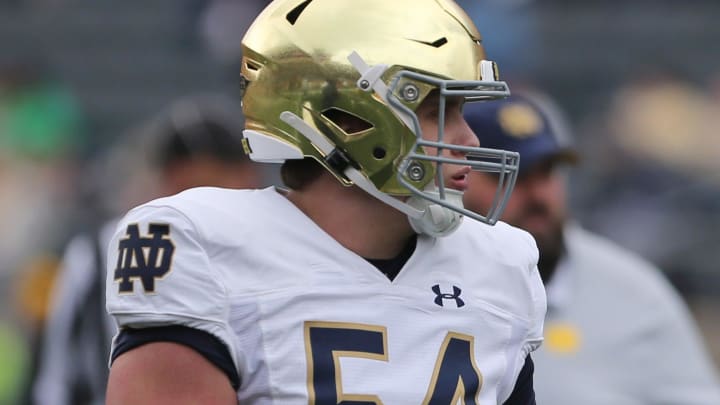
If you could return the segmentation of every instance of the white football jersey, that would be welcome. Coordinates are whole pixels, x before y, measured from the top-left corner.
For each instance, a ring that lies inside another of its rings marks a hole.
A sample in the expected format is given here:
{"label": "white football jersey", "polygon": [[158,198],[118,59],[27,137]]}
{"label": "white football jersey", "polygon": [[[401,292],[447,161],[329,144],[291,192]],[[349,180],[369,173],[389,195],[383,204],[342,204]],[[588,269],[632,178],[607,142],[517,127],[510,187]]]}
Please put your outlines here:
{"label": "white football jersey", "polygon": [[393,282],[366,260],[336,242],[275,189],[239,190],[196,188],[171,197],[156,200],[131,210],[120,224],[110,246],[108,262],[107,308],[120,328],[183,325],[212,333],[228,346],[241,380],[237,395],[242,404],[337,404],[342,401],[383,404],[500,404],[510,395],[527,354],[541,344],[546,295],[536,268],[538,253],[533,239],[526,233],[500,222],[494,227],[466,219],[457,231],[444,238],[418,237],[416,249]]}

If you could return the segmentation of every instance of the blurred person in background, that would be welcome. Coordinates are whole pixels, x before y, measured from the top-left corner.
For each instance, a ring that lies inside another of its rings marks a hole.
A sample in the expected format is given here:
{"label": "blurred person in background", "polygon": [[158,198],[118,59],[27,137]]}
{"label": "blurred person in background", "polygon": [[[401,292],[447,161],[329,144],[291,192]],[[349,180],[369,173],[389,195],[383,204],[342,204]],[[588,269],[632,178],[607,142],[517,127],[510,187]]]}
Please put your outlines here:
{"label": "blurred person in background", "polygon": [[[540,253],[538,266],[548,294],[548,309],[545,328],[545,343],[534,357],[537,371],[535,385],[538,404],[559,405],[616,405],[647,404],[705,405],[720,404],[720,395],[716,373],[685,304],[659,270],[648,262],[614,243],[586,231],[572,220],[566,206],[566,167],[577,162],[578,155],[569,142],[569,131],[557,108],[547,97],[533,93],[512,96],[500,102],[467,104],[464,111],[466,119],[480,140],[480,146],[520,152],[520,172],[512,195],[501,219],[530,232],[535,237]],[[467,208],[482,212],[492,203],[497,180],[486,173],[472,173],[464,201]]]}
{"label": "blurred person in background", "polygon": [[65,218],[69,217],[75,197],[73,191],[76,185],[78,160],[85,143],[82,114],[71,89],[61,80],[56,77],[51,67],[30,56],[19,56],[8,60],[3,54],[0,63],[0,222],[4,223],[0,230],[0,272],[7,274],[25,266],[31,260],[32,251],[41,248],[53,248],[56,241],[65,237]]}
{"label": "blurred person in background", "polygon": [[[116,222],[114,215],[133,205],[156,197],[170,195],[196,186],[212,186],[234,188],[254,188],[263,184],[263,174],[260,167],[245,157],[241,142],[242,120],[237,120],[241,108],[221,97],[205,96],[180,100],[138,131],[134,137],[115,147],[115,156],[108,159],[110,163],[95,180],[103,195],[106,187],[116,188],[110,195],[121,201],[103,201],[105,216],[113,218],[73,238],[65,251],[59,276],[52,294],[51,313],[46,329],[37,376],[33,384],[33,403],[38,405],[91,404],[104,404],[110,342],[116,329],[105,312],[104,297],[105,258],[109,239],[115,230]],[[136,162],[138,154],[146,161]],[[122,163],[127,167],[116,167]]]}
{"label": "blurred person in background", "polygon": [[[10,403],[20,400],[26,370],[32,370],[34,358],[26,348],[33,347],[46,316],[46,302],[47,292],[57,270],[62,240],[68,236],[75,201],[79,162],[85,144],[84,117],[74,96],[74,89],[58,76],[54,67],[42,56],[4,49],[0,59],[0,221],[3,225],[0,229],[0,296],[3,300],[0,306],[0,324],[6,324],[5,337],[0,339],[0,345],[10,344],[10,348],[0,349],[14,352],[12,356],[3,356],[3,366],[15,368],[9,373],[0,372],[0,404],[6,398],[11,398]],[[14,335],[19,336],[23,344],[13,347]]]}
{"label": "blurred person in background", "polygon": [[[584,217],[587,226],[659,264],[683,293],[694,301],[702,295],[718,296],[718,252],[720,217],[720,141],[717,130],[720,125],[720,110],[711,93],[711,87],[691,80],[666,68],[657,68],[656,72],[648,71],[639,77],[631,77],[613,93],[606,108],[586,123],[584,148],[595,151],[587,163],[595,180],[583,196],[586,213]],[[654,234],[656,238],[646,238],[645,234]],[[617,166],[619,159],[626,163]],[[707,282],[711,276],[716,282]]]}

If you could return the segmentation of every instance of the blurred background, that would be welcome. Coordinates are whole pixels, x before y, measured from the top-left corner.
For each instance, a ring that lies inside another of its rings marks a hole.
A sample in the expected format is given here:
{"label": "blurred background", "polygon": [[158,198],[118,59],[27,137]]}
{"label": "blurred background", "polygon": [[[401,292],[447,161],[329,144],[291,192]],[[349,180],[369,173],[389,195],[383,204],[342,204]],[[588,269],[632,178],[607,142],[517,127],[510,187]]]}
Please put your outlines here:
{"label": "blurred background", "polygon": [[[0,0],[0,295],[0,404],[26,403],[24,388],[32,373],[38,334],[48,309],[47,300],[62,252],[72,235],[102,218],[141,202],[148,194],[137,189],[152,187],[152,169],[143,163],[143,143],[131,135],[174,100],[193,94],[221,94],[237,101],[240,40],[248,25],[268,0],[161,0],[141,1],[53,0]],[[716,362],[720,364],[720,97],[720,3],[716,0],[481,0],[459,0],[479,26],[490,58],[498,62],[503,77],[514,88],[529,87],[549,93],[566,113],[583,164],[572,173],[572,209],[584,225],[647,257],[662,269],[687,300]],[[265,183],[276,183],[274,169],[266,168]]]}

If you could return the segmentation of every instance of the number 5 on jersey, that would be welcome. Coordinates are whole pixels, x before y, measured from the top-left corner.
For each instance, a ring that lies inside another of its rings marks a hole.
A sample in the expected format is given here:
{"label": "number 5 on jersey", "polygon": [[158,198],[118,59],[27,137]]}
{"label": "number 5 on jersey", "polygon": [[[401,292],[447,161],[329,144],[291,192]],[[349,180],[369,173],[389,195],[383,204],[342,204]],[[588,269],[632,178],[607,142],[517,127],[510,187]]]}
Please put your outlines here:
{"label": "number 5 on jersey", "polygon": [[[363,394],[347,394],[343,393],[339,358],[344,357],[364,358],[370,361],[388,361],[387,330],[383,326],[347,323],[307,321],[304,328],[306,352],[308,368],[309,405],[379,405],[383,404],[379,397],[371,393]],[[460,401],[466,405],[477,405],[479,392],[482,382],[482,376],[476,366],[474,355],[474,337],[449,331],[440,348],[427,392],[422,405],[443,405],[456,404]]]}

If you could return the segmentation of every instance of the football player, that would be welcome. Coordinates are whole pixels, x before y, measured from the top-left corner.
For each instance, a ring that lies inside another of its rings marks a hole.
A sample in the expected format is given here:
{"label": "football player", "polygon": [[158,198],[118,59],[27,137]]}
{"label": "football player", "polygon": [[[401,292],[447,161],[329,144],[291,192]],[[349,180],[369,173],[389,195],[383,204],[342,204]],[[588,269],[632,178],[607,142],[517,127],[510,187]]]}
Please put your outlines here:
{"label": "football player", "polygon": [[[246,149],[254,161],[283,162],[281,173],[286,187],[247,191],[201,188],[150,202],[130,211],[116,230],[108,260],[107,307],[120,329],[113,342],[107,404],[130,404],[534,404],[531,352],[541,344],[545,304],[544,289],[536,267],[538,253],[531,235],[496,220],[513,186],[518,164],[518,154],[481,148],[462,116],[463,104],[508,96],[508,86],[499,80],[495,64],[486,60],[478,31],[464,11],[450,0],[275,0],[259,15],[243,39],[242,83]],[[462,198],[471,169],[493,172],[500,177],[495,204],[485,213],[475,214],[463,208]]]}

